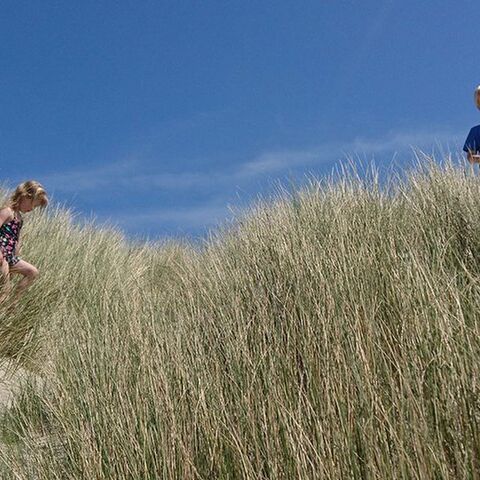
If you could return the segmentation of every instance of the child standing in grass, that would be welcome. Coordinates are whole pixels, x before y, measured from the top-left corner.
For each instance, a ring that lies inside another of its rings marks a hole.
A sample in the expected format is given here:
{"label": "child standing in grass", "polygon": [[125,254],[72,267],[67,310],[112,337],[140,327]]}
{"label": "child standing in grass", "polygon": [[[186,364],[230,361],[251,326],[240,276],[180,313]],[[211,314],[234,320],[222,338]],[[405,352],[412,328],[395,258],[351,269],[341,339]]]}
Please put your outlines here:
{"label": "child standing in grass", "polygon": [[38,275],[38,271],[36,267],[19,258],[20,245],[19,238],[21,228],[23,224],[23,214],[31,211],[38,206],[44,207],[48,204],[48,200],[46,192],[41,184],[35,181],[31,180],[18,185],[5,206],[0,209],[0,274],[2,278],[3,294],[0,298],[0,302],[5,300],[10,292],[10,274],[19,274],[23,276],[17,286],[15,300],[18,299],[19,295],[33,282]]}
{"label": "child standing in grass", "polygon": [[[467,154],[467,158],[470,164],[480,163],[480,155],[477,154],[480,152],[480,125],[471,128],[464,145],[463,149]],[[474,100],[476,105],[479,110],[480,108],[480,85],[475,88],[474,94]]]}

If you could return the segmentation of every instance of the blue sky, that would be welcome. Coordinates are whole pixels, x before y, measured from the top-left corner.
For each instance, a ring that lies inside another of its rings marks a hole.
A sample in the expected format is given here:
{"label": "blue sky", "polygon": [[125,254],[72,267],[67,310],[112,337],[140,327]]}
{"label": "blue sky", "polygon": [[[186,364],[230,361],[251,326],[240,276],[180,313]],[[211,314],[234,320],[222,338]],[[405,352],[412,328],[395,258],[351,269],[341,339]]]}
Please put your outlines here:
{"label": "blue sky", "polygon": [[479,123],[480,114],[473,104],[473,89],[479,83],[477,1],[420,2],[407,0],[361,1],[125,1],[4,1],[0,17],[0,156],[0,180],[11,188],[24,179],[35,178],[42,182],[55,200],[73,209],[78,215],[118,225],[129,238],[156,239],[181,237],[199,240],[208,231],[232,216],[232,210],[246,207],[259,198],[275,192],[275,182],[303,184],[307,175],[323,176],[338,168],[349,155],[386,167],[393,162],[406,167],[412,159],[411,145],[427,151],[437,148],[458,153],[471,126]]}

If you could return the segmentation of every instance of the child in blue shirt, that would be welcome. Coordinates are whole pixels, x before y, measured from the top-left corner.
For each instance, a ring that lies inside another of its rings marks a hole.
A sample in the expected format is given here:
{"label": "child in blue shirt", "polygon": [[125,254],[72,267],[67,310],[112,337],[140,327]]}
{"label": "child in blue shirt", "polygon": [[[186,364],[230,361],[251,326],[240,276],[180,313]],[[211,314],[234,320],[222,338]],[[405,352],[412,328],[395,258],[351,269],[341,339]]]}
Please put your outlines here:
{"label": "child in blue shirt", "polygon": [[[464,145],[463,149],[467,154],[467,159],[471,164],[476,163],[480,163],[480,125],[471,128]],[[480,85],[475,88],[474,94],[474,100],[476,105],[479,110],[480,108]]]}

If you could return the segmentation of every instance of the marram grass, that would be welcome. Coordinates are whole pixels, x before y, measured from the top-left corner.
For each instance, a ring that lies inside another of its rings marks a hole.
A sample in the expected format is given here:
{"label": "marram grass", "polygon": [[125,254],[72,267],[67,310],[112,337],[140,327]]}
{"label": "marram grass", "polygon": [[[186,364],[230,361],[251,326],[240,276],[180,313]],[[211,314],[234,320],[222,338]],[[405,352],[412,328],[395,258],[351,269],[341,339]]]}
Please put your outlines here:
{"label": "marram grass", "polygon": [[480,479],[480,280],[480,180],[465,167],[426,158],[403,179],[380,186],[374,174],[364,181],[352,173],[331,181],[311,180],[305,188],[255,205],[229,226],[212,233],[200,249],[186,243],[130,244],[116,231],[91,224],[79,227],[61,207],[33,215],[26,224],[23,255],[39,267],[41,274],[13,314],[0,309],[0,351],[5,358],[34,372],[2,416],[1,479]]}

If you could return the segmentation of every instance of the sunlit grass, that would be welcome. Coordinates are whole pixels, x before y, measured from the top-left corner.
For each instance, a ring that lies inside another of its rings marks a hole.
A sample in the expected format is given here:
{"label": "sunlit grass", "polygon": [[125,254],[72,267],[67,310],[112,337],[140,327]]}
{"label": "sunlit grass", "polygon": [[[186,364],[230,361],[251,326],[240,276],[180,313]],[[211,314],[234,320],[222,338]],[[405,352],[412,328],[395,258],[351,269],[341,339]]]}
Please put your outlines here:
{"label": "sunlit grass", "polygon": [[129,245],[118,232],[89,225],[77,227],[63,209],[35,214],[25,225],[24,257],[36,264],[42,274],[12,316],[0,311],[1,354],[35,372],[3,417],[2,478],[79,479],[220,479],[478,478],[480,450],[479,360],[480,182],[463,167],[422,158],[425,165],[381,188],[373,171],[364,181],[352,172],[328,181],[311,180],[306,188],[293,192],[279,191],[277,198],[255,204],[232,225],[212,233],[203,248],[171,242],[155,245]]}

